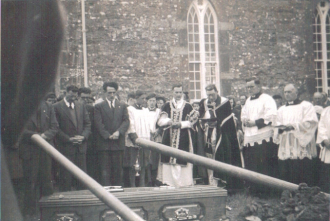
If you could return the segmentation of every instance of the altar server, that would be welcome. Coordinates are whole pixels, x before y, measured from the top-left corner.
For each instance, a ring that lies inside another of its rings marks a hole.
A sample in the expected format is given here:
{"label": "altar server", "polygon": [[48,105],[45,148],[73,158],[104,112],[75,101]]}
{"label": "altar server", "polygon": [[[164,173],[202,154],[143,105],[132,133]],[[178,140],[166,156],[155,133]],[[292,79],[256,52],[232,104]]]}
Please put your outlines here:
{"label": "altar server", "polygon": [[[263,93],[260,82],[258,79],[253,78],[246,81],[247,90],[250,95],[242,109],[241,116],[241,120],[243,125],[244,135],[244,145],[243,152],[246,169],[267,175],[276,176],[277,165],[276,167],[277,160],[276,156],[277,152],[276,146],[273,142],[273,137],[274,131],[272,127],[276,120],[277,109],[276,104],[273,98],[267,94]],[[247,186],[254,192],[261,192],[264,188],[263,186],[251,185],[247,182]]]}
{"label": "altar server", "polygon": [[[156,126],[160,113],[161,109],[160,109],[156,107],[157,103],[157,98],[155,93],[149,93],[146,98],[147,104],[147,108],[145,108],[146,121],[149,126],[148,127],[150,130],[150,140],[159,143],[163,142],[162,141],[162,135],[163,131],[160,127]],[[157,185],[156,184],[156,180],[158,168],[159,163],[160,155],[157,151],[151,151],[150,160],[150,164],[147,170],[148,173],[152,173],[147,177],[151,177],[151,186]]]}
{"label": "altar server", "polygon": [[[128,109],[130,124],[129,128],[127,132],[126,146],[125,157],[130,168],[129,170],[130,186],[135,188],[136,175],[139,175],[139,186],[141,187],[146,186],[146,182],[151,185],[151,173],[150,169],[151,159],[150,160],[151,151],[150,150],[138,147],[135,143],[136,138],[140,138],[150,140],[152,134],[155,130],[156,121],[157,119],[155,115],[150,115],[150,110],[144,107],[146,99],[146,94],[141,91],[137,91],[135,95],[136,99],[136,102],[134,106],[129,106]],[[154,95],[154,101],[153,110],[156,111],[156,95]],[[149,95],[147,100],[151,99]],[[159,113],[159,109],[155,114]]]}
{"label": "altar server", "polygon": [[315,172],[312,159],[317,157],[317,152],[315,140],[315,131],[317,127],[318,119],[314,107],[310,102],[298,100],[298,92],[296,88],[293,84],[288,84],[284,89],[284,96],[287,101],[286,105],[283,105],[278,111],[277,118],[278,136],[276,136],[276,140],[279,144],[278,156],[279,160],[280,175],[281,179],[298,184],[303,182],[309,185],[314,185],[313,177]]}

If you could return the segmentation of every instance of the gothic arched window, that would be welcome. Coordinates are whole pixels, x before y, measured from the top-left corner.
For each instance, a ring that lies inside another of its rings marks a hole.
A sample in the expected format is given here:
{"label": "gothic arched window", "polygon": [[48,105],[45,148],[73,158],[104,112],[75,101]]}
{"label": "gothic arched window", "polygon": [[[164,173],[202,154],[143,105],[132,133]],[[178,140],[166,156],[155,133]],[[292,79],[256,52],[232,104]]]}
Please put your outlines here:
{"label": "gothic arched window", "polygon": [[194,0],[189,8],[187,20],[188,28],[188,50],[189,66],[190,92],[189,97],[194,100],[200,99],[206,96],[204,88],[209,84],[215,84],[219,91],[220,83],[219,61],[218,50],[218,25],[216,13],[210,3],[206,0]]}
{"label": "gothic arched window", "polygon": [[313,43],[314,59],[316,79],[316,87],[317,91],[321,92],[325,92],[330,93],[330,21],[329,12],[330,6],[328,2],[320,2],[317,6],[314,14],[313,35]]}

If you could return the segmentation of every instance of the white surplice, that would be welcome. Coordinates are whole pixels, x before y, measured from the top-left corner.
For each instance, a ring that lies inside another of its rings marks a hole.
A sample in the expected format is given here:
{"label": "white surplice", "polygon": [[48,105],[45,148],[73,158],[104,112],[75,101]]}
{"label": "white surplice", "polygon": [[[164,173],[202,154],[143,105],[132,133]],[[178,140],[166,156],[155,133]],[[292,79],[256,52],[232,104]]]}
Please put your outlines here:
{"label": "white surplice", "polygon": [[[330,107],[326,107],[321,114],[320,123],[319,121],[318,130],[317,140],[316,142],[317,144],[321,144],[324,140],[329,140],[330,138]],[[330,164],[330,149],[327,148],[321,145],[320,157],[321,161],[327,164]]]}
{"label": "white surplice", "polygon": [[[147,126],[150,133],[155,133],[157,130],[156,125],[159,118],[159,117],[161,110],[157,108],[153,111],[151,111],[147,108],[143,108],[144,113],[144,117],[146,125]],[[157,136],[156,138],[157,139],[152,141],[156,142],[161,142],[161,136]]]}
{"label": "white surplice", "polygon": [[[129,116],[130,124],[126,134],[135,133],[136,133],[139,138],[150,140],[150,134],[155,132],[156,130],[156,123],[160,112],[159,108],[152,112],[147,108],[137,109],[133,106],[129,106],[128,108],[127,106]],[[130,147],[134,146],[130,139],[126,135],[126,146]]]}
{"label": "white surplice", "polygon": [[276,114],[277,110],[275,101],[270,95],[262,93],[257,99],[252,99],[249,97],[246,102],[242,109],[241,116],[241,121],[250,120],[254,121],[260,119],[264,119],[264,123],[269,126],[258,129],[258,126],[248,127],[243,127],[244,133],[244,147],[248,144],[254,147],[254,143],[262,144],[263,139],[269,143],[271,136],[272,138],[274,133],[272,125],[268,125],[270,122],[274,125],[276,118]]}
{"label": "white surplice", "polygon": [[317,126],[318,121],[316,113],[314,108],[311,103],[306,101],[302,101],[301,103],[292,105],[285,105],[279,108],[277,115],[277,125],[286,125],[291,124],[295,129],[290,131],[285,131],[281,134],[276,133],[274,141],[279,144],[278,158],[281,160],[294,159],[300,159],[307,158],[311,159],[317,157],[317,153],[315,139],[315,133]]}

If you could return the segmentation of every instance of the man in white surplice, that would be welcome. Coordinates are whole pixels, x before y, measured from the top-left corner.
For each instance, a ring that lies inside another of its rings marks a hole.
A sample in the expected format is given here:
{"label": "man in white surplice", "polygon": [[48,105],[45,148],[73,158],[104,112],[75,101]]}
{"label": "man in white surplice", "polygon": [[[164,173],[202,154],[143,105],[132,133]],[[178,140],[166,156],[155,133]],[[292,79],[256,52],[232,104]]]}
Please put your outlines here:
{"label": "man in white surplice", "polygon": [[321,161],[320,179],[318,185],[324,192],[330,193],[330,107],[326,107],[323,111],[321,115],[320,120],[318,127],[317,144],[319,144],[321,148],[320,155],[319,157]]}
{"label": "man in white surplice", "polygon": [[[245,169],[251,170],[259,173],[276,177],[278,168],[277,167],[277,160],[276,156],[277,152],[277,145],[273,143],[273,139],[274,131],[272,126],[275,124],[277,111],[276,104],[273,98],[269,95],[262,92],[262,86],[260,81],[256,78],[246,79],[247,91],[250,95],[242,109],[241,116],[241,120],[243,125],[244,135],[244,143],[243,152],[245,164]],[[261,194],[268,193],[270,190],[261,185],[253,184],[250,182],[246,181],[246,187],[254,194]]]}
{"label": "man in white surplice", "polygon": [[313,175],[314,177],[313,164],[313,158],[317,158],[317,152],[315,140],[315,131],[317,127],[318,119],[314,107],[310,102],[298,100],[298,92],[295,86],[289,83],[284,89],[284,96],[287,101],[286,105],[284,105],[278,110],[277,117],[278,132],[276,138],[276,142],[279,143],[279,148],[278,152],[280,176],[283,180],[298,184],[303,182],[309,185],[314,185]]}

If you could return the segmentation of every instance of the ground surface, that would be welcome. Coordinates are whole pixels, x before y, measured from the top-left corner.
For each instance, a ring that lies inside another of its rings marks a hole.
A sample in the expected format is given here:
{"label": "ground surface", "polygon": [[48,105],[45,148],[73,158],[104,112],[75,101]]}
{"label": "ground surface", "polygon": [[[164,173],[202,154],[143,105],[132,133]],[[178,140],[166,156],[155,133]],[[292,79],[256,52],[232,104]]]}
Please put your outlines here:
{"label": "ground surface", "polygon": [[227,201],[227,206],[230,208],[227,208],[226,213],[227,217],[232,221],[237,221],[244,220],[239,215],[239,214],[244,212],[246,206],[251,205],[256,202],[266,203],[270,205],[274,205],[279,203],[280,201],[280,196],[271,198],[261,198],[250,196],[244,193],[239,193],[232,195],[228,196]]}

